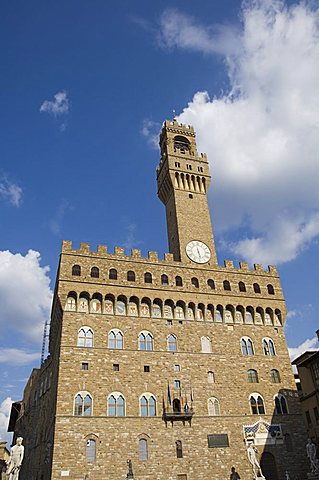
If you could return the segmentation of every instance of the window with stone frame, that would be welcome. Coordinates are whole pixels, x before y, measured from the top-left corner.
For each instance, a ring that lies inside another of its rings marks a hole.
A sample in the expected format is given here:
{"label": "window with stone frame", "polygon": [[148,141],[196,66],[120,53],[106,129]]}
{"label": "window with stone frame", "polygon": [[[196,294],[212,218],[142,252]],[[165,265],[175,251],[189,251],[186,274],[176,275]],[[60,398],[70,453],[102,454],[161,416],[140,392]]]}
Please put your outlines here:
{"label": "window with stone frame", "polygon": [[87,463],[94,463],[96,459],[96,440],[91,438],[86,440],[86,459]]}
{"label": "window with stone frame", "polygon": [[146,438],[140,438],[139,441],[139,460],[144,461],[148,460],[148,442]]}
{"label": "window with stone frame", "polygon": [[274,383],[281,383],[281,380],[279,371],[276,369],[272,369],[271,372],[271,382]]}
{"label": "window with stone frame", "polygon": [[251,409],[251,413],[256,415],[265,414],[264,400],[263,399],[261,395],[257,393],[252,393],[250,396],[249,400]]}
{"label": "window with stone frame", "polygon": [[151,417],[156,416],[156,400],[154,395],[148,393],[144,393],[140,398],[140,415],[144,417]]}
{"label": "window with stone frame", "polygon": [[80,392],[75,396],[74,403],[74,415],[79,416],[91,416],[92,414],[92,403],[93,405],[92,396],[87,392]]}
{"label": "window with stone frame", "polygon": [[123,337],[124,339],[123,333],[119,330],[117,329],[113,329],[109,332],[108,337],[108,348],[115,349],[123,349]]}
{"label": "window with stone frame", "polygon": [[246,356],[247,355],[254,355],[254,349],[252,340],[248,337],[242,337],[240,342],[241,346],[242,354]]}
{"label": "window with stone frame", "polygon": [[79,265],[73,265],[72,268],[72,275],[75,276],[81,276],[81,266]]}
{"label": "window with stone frame", "polygon": [[82,347],[93,347],[93,331],[90,327],[82,326],[78,332],[77,346]]}
{"label": "window with stone frame", "polygon": [[247,372],[248,382],[251,383],[257,383],[259,382],[258,378],[258,374],[256,370],[254,369],[249,369]]}
{"label": "window with stone frame", "polygon": [[277,394],[274,399],[275,401],[275,412],[277,415],[281,415],[289,413],[288,412],[288,408],[286,398],[281,394]]}
{"label": "window with stone frame", "polygon": [[123,395],[119,392],[114,392],[109,395],[108,400],[108,416],[121,416],[119,417],[125,416],[125,399]]}

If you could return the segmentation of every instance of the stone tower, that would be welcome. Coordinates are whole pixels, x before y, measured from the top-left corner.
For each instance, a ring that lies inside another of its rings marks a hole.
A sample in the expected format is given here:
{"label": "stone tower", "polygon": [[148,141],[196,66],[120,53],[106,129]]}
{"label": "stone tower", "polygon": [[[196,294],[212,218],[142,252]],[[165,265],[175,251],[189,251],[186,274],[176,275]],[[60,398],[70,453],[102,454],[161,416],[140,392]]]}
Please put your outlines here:
{"label": "stone tower", "polygon": [[11,412],[10,429],[23,438],[26,452],[19,480],[57,480],[64,476],[74,480],[124,480],[128,478],[139,480],[217,480],[229,478],[231,466],[236,466],[241,478],[252,478],[252,467],[248,460],[247,449],[252,443],[257,449],[266,480],[281,480],[287,470],[291,478],[304,478],[307,466],[305,455],[306,434],[284,334],[286,306],[277,269],[270,265],[267,270],[257,264],[251,269],[245,261],[236,266],[230,261],[217,264],[206,194],[211,181],[206,156],[197,154],[194,129],[172,120],[164,123],[160,138],[161,158],[157,173],[158,193],[166,208],[170,252],[161,257],[151,250],[145,258],[137,248],[127,254],[121,246],[110,252],[104,244],[94,249],[84,242],[78,248],[69,241],[63,241],[51,314],[49,355],[40,369],[34,369],[25,388],[23,400],[14,404]]}
{"label": "stone tower", "polygon": [[193,262],[217,265],[217,260],[207,198],[207,193],[211,180],[207,158],[205,154],[198,155],[194,130],[192,126],[181,125],[174,118],[173,122],[165,120],[160,137],[161,160],[157,172],[158,195],[166,208],[166,214],[169,250],[174,255],[174,259],[187,264]]}

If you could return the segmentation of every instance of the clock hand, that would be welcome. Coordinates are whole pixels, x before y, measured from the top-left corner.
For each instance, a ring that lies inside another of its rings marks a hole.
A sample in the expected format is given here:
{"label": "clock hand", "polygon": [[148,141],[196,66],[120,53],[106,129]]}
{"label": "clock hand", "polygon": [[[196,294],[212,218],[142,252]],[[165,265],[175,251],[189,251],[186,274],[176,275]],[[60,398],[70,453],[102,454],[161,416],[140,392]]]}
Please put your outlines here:
{"label": "clock hand", "polygon": [[201,257],[201,256],[199,248],[197,246],[197,252],[200,259]]}

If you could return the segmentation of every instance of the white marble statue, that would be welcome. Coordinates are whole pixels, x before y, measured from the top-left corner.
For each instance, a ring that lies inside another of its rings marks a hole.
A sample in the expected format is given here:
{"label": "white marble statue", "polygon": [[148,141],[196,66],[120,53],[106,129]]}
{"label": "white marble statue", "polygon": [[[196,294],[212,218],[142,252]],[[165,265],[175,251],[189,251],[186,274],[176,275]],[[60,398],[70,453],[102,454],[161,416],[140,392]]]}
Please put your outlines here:
{"label": "white marble statue", "polygon": [[264,479],[260,465],[257,458],[257,454],[258,452],[256,447],[251,443],[250,443],[247,449],[247,451],[248,459],[252,466],[254,478],[254,480],[260,479]]}
{"label": "white marble statue", "polygon": [[9,480],[18,480],[20,470],[24,455],[24,447],[22,444],[23,439],[22,437],[18,437],[16,441],[16,443],[12,448],[10,453],[10,457],[6,473],[7,477],[8,475]]}
{"label": "white marble statue", "polygon": [[306,446],[307,457],[308,457],[310,461],[310,466],[312,474],[313,473],[317,473],[319,470],[318,462],[316,452],[316,446],[312,441],[309,437]]}

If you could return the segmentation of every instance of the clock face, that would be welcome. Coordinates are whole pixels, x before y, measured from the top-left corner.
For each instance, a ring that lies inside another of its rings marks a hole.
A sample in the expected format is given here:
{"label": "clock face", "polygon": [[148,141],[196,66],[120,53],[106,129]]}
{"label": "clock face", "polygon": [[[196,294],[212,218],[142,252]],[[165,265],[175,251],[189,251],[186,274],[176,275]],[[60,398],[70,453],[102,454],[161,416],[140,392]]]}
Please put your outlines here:
{"label": "clock face", "polygon": [[197,263],[205,263],[209,261],[211,256],[211,254],[208,246],[202,242],[197,240],[193,240],[187,244],[186,249],[187,256],[193,261]]}

